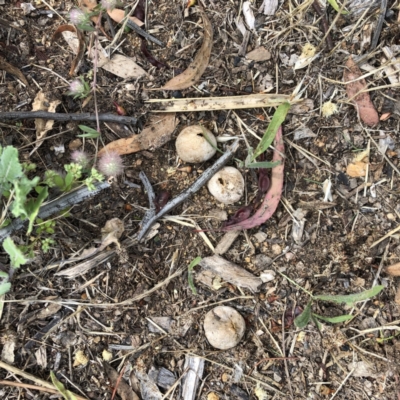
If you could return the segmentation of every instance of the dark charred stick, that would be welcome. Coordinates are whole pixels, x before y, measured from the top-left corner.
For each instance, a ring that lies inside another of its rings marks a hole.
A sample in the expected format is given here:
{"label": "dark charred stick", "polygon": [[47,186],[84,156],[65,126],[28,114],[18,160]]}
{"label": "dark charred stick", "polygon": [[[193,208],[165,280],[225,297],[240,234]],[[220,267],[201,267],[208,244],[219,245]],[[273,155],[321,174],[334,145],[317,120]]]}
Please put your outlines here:
{"label": "dark charred stick", "polygon": [[127,26],[146,39],[162,47],[165,47],[165,44],[151,35],[141,28],[135,23],[129,19],[128,18],[127,25]]}
{"label": "dark charred stick", "polygon": [[168,202],[158,213],[154,215],[154,210],[150,209],[146,214],[142,222],[142,226],[137,236],[138,243],[142,240],[147,232],[154,223],[190,197],[203,187],[213,175],[217,172],[230,160],[237,149],[239,144],[239,139],[236,139],[229,148],[213,165],[203,172],[203,174],[187,189],[181,193],[175,198]]}
{"label": "dark charred stick", "polygon": [[387,0],[381,0],[381,4],[377,24],[370,47],[370,51],[374,50],[377,46],[382,29],[385,16],[387,7]]}
{"label": "dark charred stick", "polygon": [[333,43],[329,30],[329,25],[325,10],[322,10],[318,2],[318,0],[314,0],[313,4],[312,4],[315,11],[320,18],[321,16],[321,21],[322,29],[324,33],[326,36],[326,42],[327,50],[331,51],[334,48]]}
{"label": "dark charred stick", "polygon": [[[60,113],[56,113],[41,111],[31,111],[33,112],[25,111],[14,111],[10,112],[0,112],[0,120],[29,119],[40,118],[49,120],[62,121],[96,121],[96,114],[84,113],[70,114]],[[122,116],[111,114],[105,113],[107,114],[98,114],[99,121],[106,122],[112,122],[124,124],[137,124],[137,117]]]}

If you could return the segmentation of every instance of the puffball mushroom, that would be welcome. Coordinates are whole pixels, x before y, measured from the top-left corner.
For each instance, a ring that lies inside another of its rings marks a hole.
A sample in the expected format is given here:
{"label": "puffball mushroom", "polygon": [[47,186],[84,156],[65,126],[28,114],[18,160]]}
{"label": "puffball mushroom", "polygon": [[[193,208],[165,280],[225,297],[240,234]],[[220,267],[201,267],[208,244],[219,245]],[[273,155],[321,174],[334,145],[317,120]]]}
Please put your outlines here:
{"label": "puffball mushroom", "polygon": [[227,306],[218,306],[207,313],[204,322],[204,328],[207,339],[212,346],[218,349],[225,350],[235,347],[243,337],[245,332],[245,322],[242,316],[234,308]]}
{"label": "puffball mushroom", "polygon": [[225,204],[232,204],[238,201],[242,196],[244,192],[244,180],[240,172],[236,168],[232,167],[224,167],[213,176],[209,181],[207,185],[210,192],[217,200]]}
{"label": "puffball mushroom", "polygon": [[[183,161],[191,163],[198,163],[206,161],[213,157],[216,152],[217,141],[214,135],[207,129],[199,125],[193,125],[185,128],[181,131],[176,140],[176,148],[178,155]],[[213,146],[208,142],[210,141],[213,145]],[[206,140],[205,134],[207,138]]]}

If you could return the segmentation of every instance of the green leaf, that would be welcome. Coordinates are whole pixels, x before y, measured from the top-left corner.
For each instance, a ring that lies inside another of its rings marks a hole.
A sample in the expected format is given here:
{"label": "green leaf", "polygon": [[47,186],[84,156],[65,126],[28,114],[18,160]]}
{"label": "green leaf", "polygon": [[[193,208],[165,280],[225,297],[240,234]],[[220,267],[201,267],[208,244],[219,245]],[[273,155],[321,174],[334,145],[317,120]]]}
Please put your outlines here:
{"label": "green leaf", "polygon": [[370,299],[380,293],[385,287],[379,285],[367,290],[359,293],[347,295],[317,295],[313,297],[320,300],[334,302],[339,304],[344,303],[349,306],[353,306],[354,303]]}
{"label": "green leaf", "polygon": [[53,384],[63,397],[67,400],[77,400],[77,398],[73,393],[66,389],[64,385],[58,380],[53,371],[50,372],[51,379]]}
{"label": "green leaf", "polygon": [[3,245],[4,249],[10,257],[10,262],[11,266],[15,269],[28,262],[28,260],[19,248],[14,244],[13,240],[9,237],[8,237],[4,240]]}
{"label": "green leaf", "polygon": [[290,102],[285,102],[279,106],[276,110],[272,119],[268,127],[256,149],[251,160],[252,162],[261,154],[266,151],[273,141],[276,135],[278,128],[282,125],[291,106]]}
{"label": "green leaf", "polygon": [[194,285],[193,277],[193,273],[192,272],[194,267],[199,264],[202,259],[201,257],[197,257],[193,260],[192,260],[188,268],[188,282],[193,294],[196,295],[197,293],[197,291]]}
{"label": "green leaf", "polygon": [[273,168],[280,164],[281,162],[282,161],[278,161],[274,162],[256,162],[246,165],[247,168]]}
{"label": "green leaf", "polygon": [[28,216],[29,222],[29,226],[27,232],[28,236],[32,231],[33,225],[36,218],[39,212],[41,206],[44,201],[48,196],[48,189],[46,186],[40,193],[36,199],[29,199],[26,205],[26,211]]}
{"label": "green leaf", "polygon": [[355,317],[351,315],[342,315],[334,317],[327,317],[316,314],[313,313],[313,317],[317,318],[323,321],[335,324],[335,323],[339,323],[347,321]]}
{"label": "green leaf", "polygon": [[96,130],[90,127],[83,125],[78,125],[79,127],[85,134],[77,135],[77,137],[86,138],[98,138],[100,135],[100,133]]}
{"label": "green leaf", "polygon": [[312,301],[309,301],[306,307],[302,313],[294,319],[295,326],[301,329],[305,327],[306,327],[310,320],[311,316],[311,311]]}
{"label": "green leaf", "polygon": [[69,171],[65,177],[64,182],[65,180],[65,185],[64,190],[68,192],[69,191],[71,190],[72,184],[74,180],[73,174],[70,172]]}
{"label": "green leaf", "polygon": [[22,167],[19,162],[18,155],[18,150],[12,146],[8,146],[4,148],[0,147],[0,185],[1,191],[9,190],[10,184],[23,175]]}
{"label": "green leaf", "polygon": [[11,288],[11,283],[9,282],[5,282],[0,284],[0,295],[3,295],[9,292]]}
{"label": "green leaf", "polygon": [[[336,1],[337,0],[328,0],[329,4],[333,7],[336,12],[339,12],[340,10],[340,8]],[[347,15],[345,14],[349,14],[349,12],[343,10],[342,9],[341,14]]]}
{"label": "green leaf", "polygon": [[26,209],[27,196],[33,188],[37,185],[39,181],[39,177],[35,177],[33,180],[29,180],[25,175],[20,180],[14,183],[14,190],[15,188],[14,198],[15,198],[11,208],[12,213],[15,217],[28,218],[28,213]]}

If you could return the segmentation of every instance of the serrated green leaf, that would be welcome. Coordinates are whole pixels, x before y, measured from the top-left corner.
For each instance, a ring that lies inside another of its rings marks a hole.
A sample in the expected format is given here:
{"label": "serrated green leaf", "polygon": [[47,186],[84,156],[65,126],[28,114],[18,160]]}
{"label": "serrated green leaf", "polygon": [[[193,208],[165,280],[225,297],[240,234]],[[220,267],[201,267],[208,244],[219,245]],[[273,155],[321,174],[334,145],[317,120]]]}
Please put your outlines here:
{"label": "serrated green leaf", "polygon": [[275,161],[277,162],[256,162],[246,165],[247,168],[273,168],[280,164],[281,162],[279,161]]}
{"label": "serrated green leaf", "polygon": [[300,328],[301,329],[305,327],[306,327],[310,320],[311,316],[311,311],[312,301],[309,301],[306,307],[300,315],[295,318],[294,322],[296,327]]}
{"label": "serrated green leaf", "polygon": [[11,283],[9,282],[5,282],[0,284],[0,295],[3,295],[9,292],[11,288]]}
{"label": "serrated green leaf", "polygon": [[32,189],[37,185],[39,181],[39,177],[35,177],[33,180],[29,180],[27,177],[23,176],[21,179],[14,183],[14,190],[15,188],[14,197],[14,201],[11,208],[12,213],[15,217],[28,218],[28,214],[26,208],[27,196]]}
{"label": "serrated green leaf", "polygon": [[6,251],[10,258],[10,263],[13,268],[19,268],[21,264],[22,265],[28,262],[28,260],[19,248],[14,244],[13,240],[9,237],[4,240],[3,245],[4,250]]}
{"label": "serrated green leaf", "polygon": [[[336,12],[340,12],[340,8],[336,1],[337,0],[328,0],[329,4],[333,7]],[[341,14],[345,15],[350,13],[347,11],[342,10],[341,13]]]}
{"label": "serrated green leaf", "polygon": [[58,380],[53,371],[50,372],[51,379],[53,384],[62,396],[67,400],[77,400],[77,398],[73,393],[66,389],[64,385]]}
{"label": "serrated green leaf", "polygon": [[323,321],[335,324],[335,323],[339,323],[347,321],[353,318],[353,316],[351,315],[344,315],[333,317],[327,317],[316,314],[312,314],[314,315],[312,316]]}
{"label": "serrated green leaf", "polygon": [[76,135],[78,136],[76,137],[87,138],[96,138],[100,136],[100,133],[96,130],[90,127],[83,125],[78,125],[79,127],[85,134]]}
{"label": "serrated green leaf", "polygon": [[368,290],[358,293],[347,295],[317,295],[313,298],[320,300],[333,302],[341,304],[341,303],[345,303],[346,305],[353,306],[354,303],[361,301],[367,300],[377,295],[383,290],[384,286],[378,285]]}
{"label": "serrated green leaf", "polygon": [[194,267],[200,263],[202,259],[201,257],[195,257],[197,258],[193,259],[189,265],[188,270],[188,283],[191,290],[194,295],[198,294],[194,284],[193,278],[193,274],[192,272]]}
{"label": "serrated green leaf", "polygon": [[4,148],[0,148],[0,184],[4,182],[12,182],[23,175],[22,166],[19,161],[18,156],[18,150],[12,146],[8,146]]}
{"label": "serrated green leaf", "polygon": [[279,127],[282,125],[291,106],[290,102],[285,102],[277,108],[271,121],[261,140],[253,154],[251,161],[253,161],[261,154],[266,151],[273,141],[275,137]]}

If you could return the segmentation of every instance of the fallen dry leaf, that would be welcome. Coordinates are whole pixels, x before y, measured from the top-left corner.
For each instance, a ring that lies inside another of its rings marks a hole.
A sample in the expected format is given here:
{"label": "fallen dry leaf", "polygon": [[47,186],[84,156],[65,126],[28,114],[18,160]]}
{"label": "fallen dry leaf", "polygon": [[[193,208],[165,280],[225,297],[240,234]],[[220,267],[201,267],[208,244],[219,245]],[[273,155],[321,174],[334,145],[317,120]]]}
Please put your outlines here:
{"label": "fallen dry leaf", "polygon": [[[145,71],[130,58],[123,55],[117,54],[112,55],[111,59],[108,58],[106,51],[102,48],[100,43],[98,43],[97,48],[98,66],[106,70],[123,79],[132,78],[136,79],[147,74]],[[76,55],[79,50],[79,42],[76,33],[65,31],[61,33],[69,46]],[[89,56],[92,63],[96,54],[94,47],[92,47]]]}
{"label": "fallen dry leaf", "polygon": [[208,65],[212,49],[213,35],[212,27],[210,22],[204,11],[201,12],[204,28],[204,33],[202,46],[196,55],[193,61],[185,71],[170,80],[163,87],[153,90],[180,90],[188,88],[198,82]]}
{"label": "fallen dry leaf", "polygon": [[[40,118],[36,118],[35,121],[36,133],[36,137],[37,141],[35,146],[30,155],[34,153],[42,144],[44,139],[48,132],[52,129],[55,120],[47,120]],[[32,104],[32,111],[45,111],[54,113],[57,107],[62,101],[56,100],[51,102],[46,98],[44,93],[41,90],[36,96]]]}
{"label": "fallen dry leaf", "polygon": [[155,114],[151,116],[148,124],[140,134],[114,141],[108,144],[98,152],[99,157],[106,151],[115,151],[120,155],[133,153],[144,150],[159,148],[170,140],[175,129],[176,123],[175,113],[167,113],[165,114]]}
{"label": "fallen dry leaf", "polygon": [[[121,22],[125,17],[125,11],[120,9],[115,9],[111,10],[107,10],[107,12],[111,19],[118,23],[122,23]],[[133,22],[140,27],[144,26],[144,22],[133,16],[130,16],[129,19]]]}
{"label": "fallen dry leaf", "polygon": [[62,33],[66,31],[75,33],[78,39],[78,46],[76,52],[76,56],[72,63],[70,68],[69,75],[72,76],[76,74],[79,64],[83,57],[85,50],[86,46],[84,37],[82,32],[73,25],[61,25],[54,33],[50,43],[52,43],[57,40],[62,36]]}
{"label": "fallen dry leaf", "polygon": [[246,58],[253,61],[266,61],[270,59],[271,57],[271,53],[265,47],[261,46],[253,50],[246,54]]}
{"label": "fallen dry leaf", "polygon": [[136,394],[115,369],[110,366],[107,362],[103,362],[103,366],[106,374],[110,382],[111,387],[116,389],[117,394],[120,396],[122,400],[139,400],[139,398]]}
{"label": "fallen dry leaf", "polygon": [[356,162],[349,164],[346,169],[346,173],[351,177],[365,177],[367,169],[367,163],[360,161],[356,161]]}
{"label": "fallen dry leaf", "polygon": [[388,275],[393,276],[400,276],[400,263],[395,263],[385,268],[385,271]]}
{"label": "fallen dry leaf", "polygon": [[234,224],[223,227],[222,230],[224,231],[248,229],[258,226],[267,221],[274,213],[280,201],[282,191],[284,178],[284,152],[285,150],[282,135],[282,127],[279,127],[275,137],[274,144],[273,162],[280,161],[280,164],[273,168],[272,168],[271,172],[270,187],[266,194],[262,204],[261,205],[254,215],[244,220]]}
{"label": "fallen dry leaf", "polygon": [[27,81],[25,77],[20,70],[7,62],[1,57],[0,58],[0,70],[3,70],[12,75],[18,78],[22,83],[28,87],[29,87],[28,81]]}
{"label": "fallen dry leaf", "polygon": [[365,79],[358,79],[362,74],[361,70],[358,67],[351,56],[350,56],[346,63],[343,75],[343,79],[346,83],[346,89],[348,97],[354,104],[358,112],[360,119],[368,125],[373,127],[379,123],[379,116],[370,98],[369,94],[366,90],[367,86]]}

